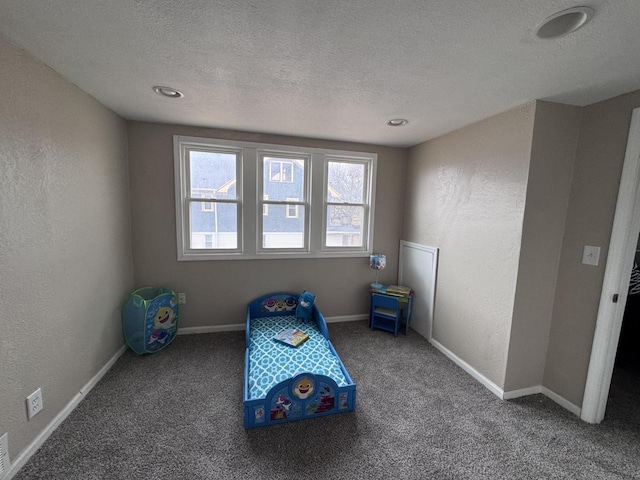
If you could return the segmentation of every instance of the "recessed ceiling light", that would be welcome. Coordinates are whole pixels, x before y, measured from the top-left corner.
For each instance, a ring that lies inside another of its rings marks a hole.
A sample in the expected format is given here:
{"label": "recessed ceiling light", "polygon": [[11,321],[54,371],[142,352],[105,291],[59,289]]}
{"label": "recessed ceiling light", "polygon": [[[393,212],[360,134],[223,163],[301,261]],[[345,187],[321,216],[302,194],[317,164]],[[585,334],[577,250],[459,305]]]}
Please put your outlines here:
{"label": "recessed ceiling light", "polygon": [[553,39],[562,37],[580,28],[590,21],[593,16],[594,12],[593,8],[582,6],[567,9],[556,13],[547,18],[536,27],[535,33],[538,38],[545,39]]}
{"label": "recessed ceiling light", "polygon": [[164,86],[154,86],[153,88],[154,92],[155,92],[160,95],[171,98],[181,98],[185,95],[183,93],[173,88]]}
{"label": "recessed ceiling light", "polygon": [[389,126],[398,127],[403,126],[409,123],[408,120],[404,119],[392,119],[387,122],[388,127]]}

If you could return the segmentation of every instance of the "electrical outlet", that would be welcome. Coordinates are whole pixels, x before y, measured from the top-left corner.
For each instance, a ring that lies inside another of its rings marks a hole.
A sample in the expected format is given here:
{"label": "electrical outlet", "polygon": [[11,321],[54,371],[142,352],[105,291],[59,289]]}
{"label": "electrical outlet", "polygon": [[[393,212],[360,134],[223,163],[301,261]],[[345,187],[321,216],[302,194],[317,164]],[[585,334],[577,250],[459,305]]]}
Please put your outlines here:
{"label": "electrical outlet", "polygon": [[184,293],[178,293],[178,303],[181,304],[186,304],[186,294]]}
{"label": "electrical outlet", "polygon": [[4,478],[8,472],[10,468],[10,464],[8,448],[8,433],[4,433],[0,438],[0,479]]}
{"label": "electrical outlet", "polygon": [[43,409],[43,402],[41,388],[39,388],[34,392],[28,396],[26,400],[28,417],[30,419],[38,413]]}

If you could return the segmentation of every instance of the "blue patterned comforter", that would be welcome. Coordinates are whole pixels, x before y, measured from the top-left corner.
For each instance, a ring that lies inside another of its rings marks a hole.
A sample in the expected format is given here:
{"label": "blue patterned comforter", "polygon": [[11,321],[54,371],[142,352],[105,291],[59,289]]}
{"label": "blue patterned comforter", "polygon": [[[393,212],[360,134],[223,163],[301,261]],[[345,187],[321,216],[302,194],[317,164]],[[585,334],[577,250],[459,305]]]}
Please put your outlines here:
{"label": "blue patterned comforter", "polygon": [[[293,315],[285,316],[268,317],[251,319],[250,344],[249,399],[253,400],[266,397],[267,393],[273,386],[302,372],[325,375],[331,378],[340,386],[344,386],[348,384],[340,366],[340,362],[330,350],[328,340],[323,336],[314,323],[308,322],[300,322]],[[276,341],[273,337],[286,328],[297,328],[310,336],[309,340],[296,348]]]}

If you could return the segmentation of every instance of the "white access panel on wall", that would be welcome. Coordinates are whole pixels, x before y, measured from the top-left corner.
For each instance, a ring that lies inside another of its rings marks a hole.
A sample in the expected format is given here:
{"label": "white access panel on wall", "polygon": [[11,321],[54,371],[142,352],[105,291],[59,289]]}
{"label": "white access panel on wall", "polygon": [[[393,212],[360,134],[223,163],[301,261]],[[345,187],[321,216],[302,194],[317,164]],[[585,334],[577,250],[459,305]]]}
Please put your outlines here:
{"label": "white access panel on wall", "polygon": [[437,248],[400,240],[398,283],[414,289],[414,295],[410,326],[431,343],[436,282],[438,252]]}

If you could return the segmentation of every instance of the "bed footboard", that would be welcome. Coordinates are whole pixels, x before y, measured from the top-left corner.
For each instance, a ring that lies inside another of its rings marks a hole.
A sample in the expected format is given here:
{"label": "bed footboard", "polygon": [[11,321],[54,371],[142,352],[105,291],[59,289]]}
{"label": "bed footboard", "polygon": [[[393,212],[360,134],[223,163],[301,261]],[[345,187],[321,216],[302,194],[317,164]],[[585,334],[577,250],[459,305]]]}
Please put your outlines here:
{"label": "bed footboard", "polygon": [[314,417],[354,410],[356,398],[356,387],[353,383],[339,388],[335,381],[328,377],[307,372],[303,372],[272,387],[264,399],[247,400],[247,393],[245,389],[244,414],[244,424],[246,429]]}

